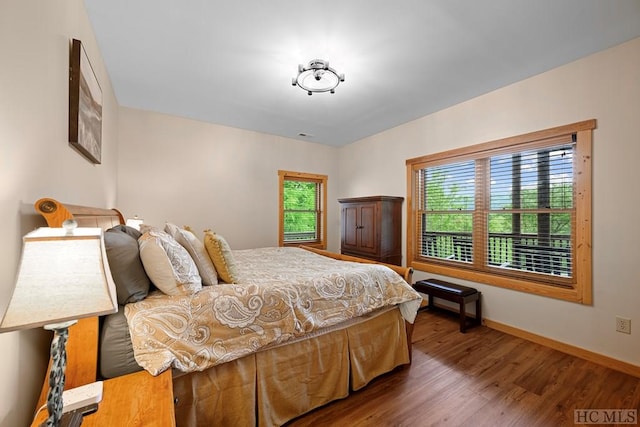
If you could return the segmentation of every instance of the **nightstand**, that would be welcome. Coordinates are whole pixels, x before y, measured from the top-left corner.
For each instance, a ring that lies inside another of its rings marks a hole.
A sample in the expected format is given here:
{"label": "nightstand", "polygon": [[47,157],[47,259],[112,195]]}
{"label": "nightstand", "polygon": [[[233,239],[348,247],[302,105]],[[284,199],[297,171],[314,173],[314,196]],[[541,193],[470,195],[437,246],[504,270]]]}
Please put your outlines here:
{"label": "nightstand", "polygon": [[[105,426],[122,426],[133,427],[137,426],[170,427],[175,426],[175,418],[171,371],[168,370],[155,377],[144,371],[138,372],[104,381],[103,398],[99,405],[98,411],[83,418],[82,427]],[[43,410],[31,426],[37,426],[47,418],[47,411]]]}

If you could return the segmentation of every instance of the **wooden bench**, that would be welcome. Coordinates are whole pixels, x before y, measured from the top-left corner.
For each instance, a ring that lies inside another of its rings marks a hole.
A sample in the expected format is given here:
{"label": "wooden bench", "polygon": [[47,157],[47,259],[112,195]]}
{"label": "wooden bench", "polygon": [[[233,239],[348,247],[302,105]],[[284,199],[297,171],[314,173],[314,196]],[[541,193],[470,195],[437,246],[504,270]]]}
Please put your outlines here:
{"label": "wooden bench", "polygon": [[481,293],[474,288],[469,287],[448,282],[437,279],[427,279],[416,282],[412,287],[417,291],[429,296],[428,308],[431,309],[435,308],[434,299],[439,298],[460,304],[459,305],[460,332],[465,333],[467,324],[466,308],[466,304],[475,301],[476,305],[476,316],[472,323],[474,325],[480,325],[482,316],[481,309]]}

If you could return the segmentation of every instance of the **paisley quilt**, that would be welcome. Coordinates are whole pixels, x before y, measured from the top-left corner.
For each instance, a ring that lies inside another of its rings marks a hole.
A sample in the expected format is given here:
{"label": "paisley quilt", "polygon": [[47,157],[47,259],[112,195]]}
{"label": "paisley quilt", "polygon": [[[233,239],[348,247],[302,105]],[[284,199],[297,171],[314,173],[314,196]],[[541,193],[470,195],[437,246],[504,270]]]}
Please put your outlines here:
{"label": "paisley quilt", "polygon": [[186,372],[199,371],[302,336],[308,333],[336,325],[386,306],[399,305],[404,318],[412,324],[422,298],[394,271],[381,265],[339,261],[298,248],[285,248],[277,247],[233,251],[238,270],[238,283],[207,286],[192,295],[182,296],[171,296],[156,292],[139,302],[125,306],[136,362],[155,376],[170,367]]}

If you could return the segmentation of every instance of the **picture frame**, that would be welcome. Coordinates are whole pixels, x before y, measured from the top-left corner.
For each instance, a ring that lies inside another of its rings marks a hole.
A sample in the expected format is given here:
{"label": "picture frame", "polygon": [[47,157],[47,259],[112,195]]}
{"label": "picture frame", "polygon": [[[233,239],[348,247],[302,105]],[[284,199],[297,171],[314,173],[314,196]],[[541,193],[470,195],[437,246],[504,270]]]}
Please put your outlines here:
{"label": "picture frame", "polygon": [[72,39],[69,74],[69,144],[94,164],[101,164],[102,138],[102,92],[98,81],[82,44],[80,40]]}

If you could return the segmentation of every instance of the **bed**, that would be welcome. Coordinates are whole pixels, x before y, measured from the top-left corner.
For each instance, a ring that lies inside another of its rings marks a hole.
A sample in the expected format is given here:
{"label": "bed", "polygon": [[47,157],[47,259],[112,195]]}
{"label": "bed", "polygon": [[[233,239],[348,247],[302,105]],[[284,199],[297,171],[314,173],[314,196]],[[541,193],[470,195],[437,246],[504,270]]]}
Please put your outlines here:
{"label": "bed", "polygon": [[[234,283],[205,284],[193,291],[167,295],[172,289],[152,290],[141,298],[122,306],[118,313],[110,318],[81,320],[70,332],[68,346],[67,389],[100,379],[143,369],[153,375],[171,368],[175,400],[176,426],[214,425],[281,425],[300,415],[366,386],[373,378],[410,362],[412,326],[421,298],[410,286],[412,269],[395,266],[384,266],[369,261],[312,248],[258,248],[232,251]],[[35,207],[51,227],[59,227],[64,219],[73,218],[82,226],[100,227],[111,232],[115,226],[125,232],[123,215],[117,210],[65,204],[46,197],[36,202]],[[161,231],[151,229],[136,239],[140,242]],[[106,325],[121,325],[114,332],[105,333]],[[134,350],[130,353],[113,344],[123,343]],[[116,266],[109,260],[116,284]],[[116,359],[105,369],[105,359]],[[41,397],[46,394],[46,382]]]}

